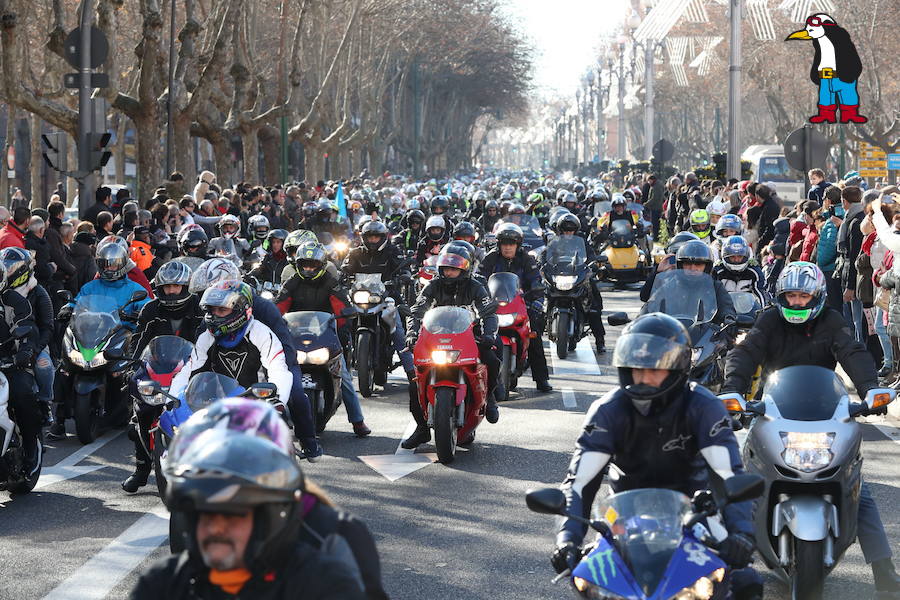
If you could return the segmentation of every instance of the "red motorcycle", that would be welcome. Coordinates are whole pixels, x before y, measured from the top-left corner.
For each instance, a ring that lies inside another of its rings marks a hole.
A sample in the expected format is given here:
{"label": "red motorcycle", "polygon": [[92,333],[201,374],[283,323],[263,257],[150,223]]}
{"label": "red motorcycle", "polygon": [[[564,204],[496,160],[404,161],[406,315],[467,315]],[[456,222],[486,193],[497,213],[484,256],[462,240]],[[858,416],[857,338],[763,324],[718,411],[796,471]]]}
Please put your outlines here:
{"label": "red motorcycle", "polygon": [[519,285],[519,278],[515,273],[502,272],[491,275],[488,282],[489,291],[498,305],[496,312],[499,323],[499,335],[502,348],[500,378],[505,390],[503,401],[509,400],[510,391],[516,388],[518,379],[528,366],[528,347],[532,334],[525,301]]}
{"label": "red motorcycle", "polygon": [[474,441],[476,429],[484,417],[488,385],[487,367],[480,362],[473,330],[474,316],[467,308],[444,306],[431,309],[425,315],[414,351],[414,361],[417,377],[420,404],[429,426],[433,429],[438,458],[441,463],[448,464],[454,460],[457,444],[466,445]]}

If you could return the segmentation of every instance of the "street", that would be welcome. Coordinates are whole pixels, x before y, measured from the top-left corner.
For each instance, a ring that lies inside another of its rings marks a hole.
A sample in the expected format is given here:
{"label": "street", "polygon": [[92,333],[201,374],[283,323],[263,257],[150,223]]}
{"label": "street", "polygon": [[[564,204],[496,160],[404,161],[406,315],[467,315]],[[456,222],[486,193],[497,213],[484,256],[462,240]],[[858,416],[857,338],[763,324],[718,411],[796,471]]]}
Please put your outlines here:
{"label": "street", "polygon": [[[609,365],[618,330],[610,328],[607,337],[608,353],[596,358],[591,337],[584,339],[569,360],[560,361],[548,350],[554,392],[537,396],[528,374],[520,380],[521,398],[501,405],[501,421],[495,426],[484,421],[470,450],[460,452],[450,467],[430,462],[433,445],[425,445],[415,454],[398,452],[398,444],[410,424],[404,378],[392,377],[384,393],[363,402],[366,420],[374,432],[367,440],[355,438],[341,408],[322,437],[326,455],[320,463],[303,465],[306,476],[320,484],[338,505],[362,518],[372,531],[380,550],[385,587],[393,598],[406,600],[456,598],[476,599],[571,598],[565,584],[551,585],[552,571],[548,561],[556,526],[555,519],[527,511],[523,498],[527,489],[561,482],[585,412],[590,404],[618,382],[614,369]],[[167,514],[157,496],[154,480],[138,494],[128,496],[119,486],[132,467],[132,446],[123,432],[111,432],[90,446],[82,447],[71,433],[67,441],[49,443],[41,480],[33,494],[14,498],[0,494],[0,563],[0,600],[125,598],[143,567],[167,554]],[[879,507],[895,552],[900,551],[900,497],[896,466],[900,460],[900,437],[893,421],[872,417],[865,426],[864,471]],[[827,578],[825,598],[870,598],[874,596],[871,574],[856,544]],[[640,308],[636,290],[605,292],[605,311],[626,310],[633,315]],[[767,575],[767,598],[788,598],[786,590]]]}

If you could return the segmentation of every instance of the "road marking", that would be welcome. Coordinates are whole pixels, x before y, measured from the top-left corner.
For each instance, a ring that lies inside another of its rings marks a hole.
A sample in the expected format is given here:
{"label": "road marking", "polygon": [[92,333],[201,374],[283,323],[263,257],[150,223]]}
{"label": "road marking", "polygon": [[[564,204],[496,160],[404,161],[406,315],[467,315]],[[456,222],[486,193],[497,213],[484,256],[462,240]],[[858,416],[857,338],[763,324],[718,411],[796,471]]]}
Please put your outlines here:
{"label": "road marking", "polygon": [[549,348],[549,353],[553,367],[553,375],[580,374],[584,374],[601,375],[602,374],[591,346],[591,336],[586,336],[579,341],[574,352],[569,353],[566,359],[560,359],[556,353],[555,344]]}
{"label": "road marking", "polygon": [[138,520],[49,593],[43,600],[102,600],[133,570],[167,539],[169,513],[161,502]]}
{"label": "road marking", "polygon": [[568,409],[572,409],[577,408],[577,404],[575,394],[573,390],[569,388],[562,388],[562,396],[564,407]]}
{"label": "road marking", "polygon": [[34,489],[38,490],[63,481],[81,476],[106,467],[102,464],[75,466],[87,458],[106,444],[118,437],[124,431],[120,430],[114,432],[108,432],[90,444],[84,445],[74,452],[51,467],[43,467],[38,483]]}
{"label": "road marking", "polygon": [[878,423],[869,423],[877,429],[887,438],[895,443],[900,444],[900,429],[885,422]]}
{"label": "road marking", "polygon": [[416,453],[414,449],[405,449],[401,447],[402,441],[406,440],[415,431],[416,425],[414,421],[410,421],[394,454],[359,456],[360,460],[392,482],[397,480],[423,468],[437,461],[437,455],[433,453]]}

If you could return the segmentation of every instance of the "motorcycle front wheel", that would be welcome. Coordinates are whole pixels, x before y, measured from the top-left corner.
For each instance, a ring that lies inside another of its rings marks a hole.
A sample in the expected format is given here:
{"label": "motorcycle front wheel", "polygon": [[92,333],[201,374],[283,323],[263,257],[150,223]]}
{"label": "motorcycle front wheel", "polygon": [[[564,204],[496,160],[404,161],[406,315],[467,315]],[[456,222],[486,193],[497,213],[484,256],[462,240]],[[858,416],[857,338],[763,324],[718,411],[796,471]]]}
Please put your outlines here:
{"label": "motorcycle front wheel", "polygon": [[508,345],[503,345],[502,354],[502,358],[500,376],[502,382],[505,390],[502,401],[508,401],[513,378],[512,371],[513,367],[512,362],[513,360],[511,352],[511,347]]}
{"label": "motorcycle front wheel", "polygon": [[[42,465],[38,465],[38,467],[34,474],[25,477],[21,480],[9,485],[7,489],[11,495],[24,494],[31,492],[36,485],[41,475]],[[42,446],[42,458],[43,456],[43,440],[38,441]]]}
{"label": "motorcycle front wheel", "polygon": [[93,442],[98,435],[100,427],[100,419],[99,408],[93,404],[93,395],[100,392],[96,391],[89,394],[82,394],[76,395],[74,403],[74,418],[77,436],[80,442],[85,445]]}
{"label": "motorcycle front wheel", "polygon": [[566,359],[569,351],[569,324],[570,314],[561,312],[557,316],[556,323],[557,327],[556,336],[556,346],[557,356],[561,359]]}
{"label": "motorcycle front wheel", "polygon": [[791,578],[792,600],[816,600],[822,598],[825,577],[824,556],[824,542],[820,540],[813,542],[800,540],[795,538]]}
{"label": "motorcycle front wheel", "polygon": [[448,464],[454,461],[457,444],[457,429],[455,419],[456,408],[455,403],[455,389],[446,387],[435,389],[434,420],[434,430],[435,444],[439,461],[443,464]]}
{"label": "motorcycle front wheel", "polygon": [[367,398],[371,397],[373,392],[374,372],[374,363],[372,354],[371,335],[370,331],[361,331],[358,337],[356,349],[357,365],[359,388],[360,393]]}
{"label": "motorcycle front wheel", "polygon": [[154,448],[152,454],[153,466],[158,490],[160,498],[164,500],[167,486],[167,480],[161,465],[161,457],[165,447],[163,443],[163,433],[158,429],[152,434],[154,437]]}

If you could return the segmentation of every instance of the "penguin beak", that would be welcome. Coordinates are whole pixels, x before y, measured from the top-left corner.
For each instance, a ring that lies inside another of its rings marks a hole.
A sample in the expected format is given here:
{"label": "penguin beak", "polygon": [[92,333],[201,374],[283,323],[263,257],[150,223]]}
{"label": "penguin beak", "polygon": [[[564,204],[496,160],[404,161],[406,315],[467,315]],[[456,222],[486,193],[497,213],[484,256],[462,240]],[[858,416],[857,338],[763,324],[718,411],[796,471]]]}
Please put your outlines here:
{"label": "penguin beak", "polygon": [[791,33],[784,41],[793,40],[811,40],[813,39],[805,29]]}

